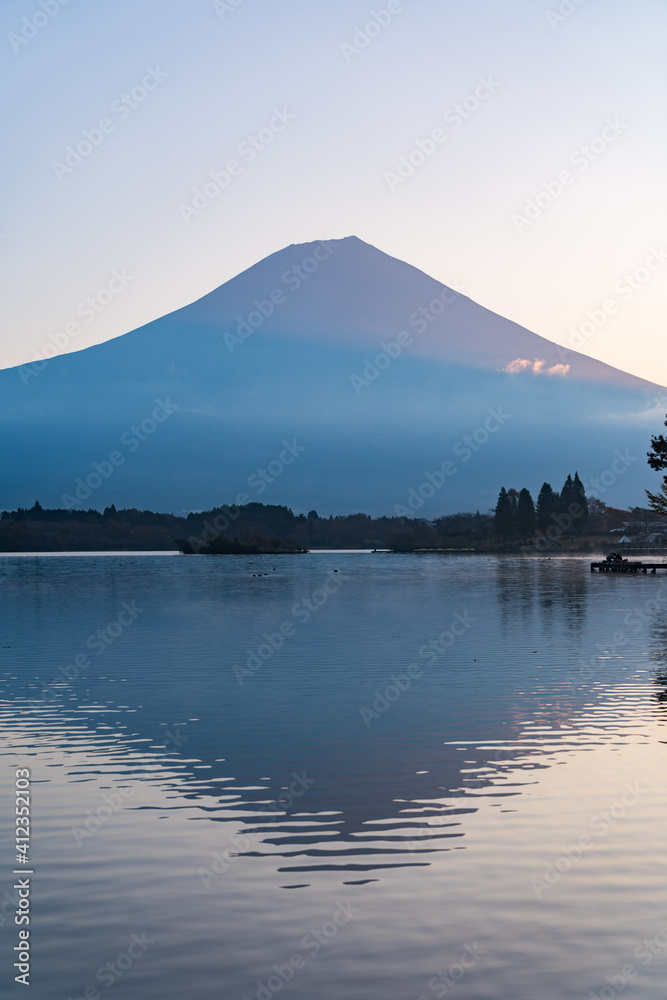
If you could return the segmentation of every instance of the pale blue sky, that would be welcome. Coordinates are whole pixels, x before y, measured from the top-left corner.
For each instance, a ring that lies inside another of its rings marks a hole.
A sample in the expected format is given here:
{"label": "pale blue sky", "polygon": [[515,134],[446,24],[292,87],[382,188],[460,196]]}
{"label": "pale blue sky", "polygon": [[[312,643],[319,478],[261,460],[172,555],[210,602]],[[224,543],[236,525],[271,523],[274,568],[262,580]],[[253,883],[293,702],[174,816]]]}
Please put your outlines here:
{"label": "pale blue sky", "polygon": [[[366,47],[354,52],[355,31],[390,3],[358,0],[218,0],[71,0],[61,7],[57,0],[4,0],[0,12],[4,155],[0,223],[3,285],[0,365],[28,361],[70,322],[82,331],[66,340],[65,351],[105,340],[188,303],[285,244],[353,234],[459,288],[476,300],[542,335],[650,379],[667,384],[667,353],[663,349],[667,256],[665,197],[667,85],[664,56],[667,10],[664,0],[583,0],[467,0],[396,0]],[[239,165],[228,186],[197,215],[186,211],[196,189],[234,158]],[[445,138],[403,182],[388,177],[429,135],[441,127]],[[69,173],[56,164],[106,117],[108,133]],[[246,138],[274,125],[273,140],[253,159],[239,148]],[[111,283],[92,322],[84,321],[81,303]],[[123,96],[142,86],[149,69],[152,73],[136,107],[129,108]],[[520,222],[527,202],[543,192],[533,220]],[[588,309],[598,318],[574,344],[572,330],[586,321]],[[445,113],[467,99],[470,113],[466,121]],[[561,192],[554,181],[561,171],[569,171]]]}

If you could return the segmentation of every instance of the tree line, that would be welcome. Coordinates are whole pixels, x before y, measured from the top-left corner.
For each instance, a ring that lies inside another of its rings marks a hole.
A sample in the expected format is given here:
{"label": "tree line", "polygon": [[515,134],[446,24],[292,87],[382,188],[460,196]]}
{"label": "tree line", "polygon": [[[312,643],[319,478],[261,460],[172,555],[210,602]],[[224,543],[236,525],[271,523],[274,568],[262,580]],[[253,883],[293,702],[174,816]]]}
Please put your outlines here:
{"label": "tree line", "polygon": [[505,541],[519,539],[525,542],[537,535],[558,534],[565,537],[578,537],[589,532],[589,504],[583,484],[577,472],[568,475],[560,492],[555,491],[547,481],[543,483],[535,504],[529,490],[524,487],[519,491],[502,487],[495,507],[493,524],[495,536]]}
{"label": "tree line", "polygon": [[[36,502],[32,507],[3,512],[0,518],[0,551],[117,551],[177,549],[176,539],[192,539],[193,552],[223,537],[242,546],[264,547],[267,542],[275,549],[285,540],[303,548],[374,548],[408,552],[417,549],[458,549],[496,551],[544,537],[555,544],[587,531],[600,535],[636,519],[638,527],[655,519],[653,512],[634,507],[629,511],[609,507],[593,497],[586,502],[578,475],[568,478],[558,494],[545,482],[534,505],[529,490],[502,489],[496,510],[449,513],[433,519],[392,516],[372,517],[365,513],[319,516],[316,510],[296,514],[288,507],[254,502],[240,507],[223,505],[210,510],[179,515],[132,508],[118,509],[112,504],[103,510],[47,509]],[[581,517],[571,518],[576,503],[581,507]]]}

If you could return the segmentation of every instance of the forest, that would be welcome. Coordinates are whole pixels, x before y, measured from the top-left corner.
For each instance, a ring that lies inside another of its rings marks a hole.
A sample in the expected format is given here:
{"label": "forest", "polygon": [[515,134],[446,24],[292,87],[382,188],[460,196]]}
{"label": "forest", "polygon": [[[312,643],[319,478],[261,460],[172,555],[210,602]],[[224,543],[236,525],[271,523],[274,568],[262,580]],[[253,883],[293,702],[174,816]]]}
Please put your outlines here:
{"label": "forest", "polygon": [[[568,477],[560,493],[545,482],[534,502],[528,489],[501,488],[495,510],[448,513],[432,519],[381,516],[374,518],[364,513],[321,516],[314,510],[296,515],[289,507],[255,502],[243,506],[225,505],[183,516],[135,509],[118,509],[113,505],[99,510],[46,509],[37,500],[32,507],[3,512],[0,518],[0,552],[89,551],[119,551],[260,552],[299,551],[322,548],[340,549],[353,548],[411,551],[418,549],[456,549],[482,551],[521,551],[524,546],[548,543],[550,547],[570,547],[575,540],[604,535],[629,523],[656,519],[654,512],[635,507],[628,511],[610,507],[596,499],[586,498],[577,473]],[[582,542],[582,551],[594,542]]]}

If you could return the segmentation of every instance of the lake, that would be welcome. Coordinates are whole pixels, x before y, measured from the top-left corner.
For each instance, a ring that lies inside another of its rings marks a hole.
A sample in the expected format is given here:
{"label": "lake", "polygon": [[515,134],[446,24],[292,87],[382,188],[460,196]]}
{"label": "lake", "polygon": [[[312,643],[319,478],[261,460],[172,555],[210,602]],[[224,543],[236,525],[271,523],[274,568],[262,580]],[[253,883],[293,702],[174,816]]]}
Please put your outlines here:
{"label": "lake", "polygon": [[590,574],[588,559],[324,552],[297,556],[184,557],[170,554],[7,556],[0,558],[1,634],[0,977],[12,987],[17,942],[14,807],[17,768],[31,772],[30,982],[35,1000],[126,998],[266,1000],[278,995],[300,1000],[373,1000],[630,998],[663,1000],[667,963],[666,824],[667,704],[667,576]]}

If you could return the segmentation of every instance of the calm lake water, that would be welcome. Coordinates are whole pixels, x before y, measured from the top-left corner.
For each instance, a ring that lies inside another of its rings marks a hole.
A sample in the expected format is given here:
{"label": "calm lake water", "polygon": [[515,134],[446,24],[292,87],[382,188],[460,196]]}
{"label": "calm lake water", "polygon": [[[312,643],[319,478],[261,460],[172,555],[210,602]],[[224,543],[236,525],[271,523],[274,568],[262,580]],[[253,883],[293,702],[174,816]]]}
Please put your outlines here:
{"label": "calm lake water", "polygon": [[315,553],[293,557],[184,557],[169,555],[14,556],[0,558],[1,638],[0,977],[14,996],[14,843],[15,770],[27,766],[32,778],[31,987],[35,1000],[116,998],[366,1000],[634,998],[664,1000],[667,965],[666,819],[667,711],[667,576],[591,575],[587,559]]}

